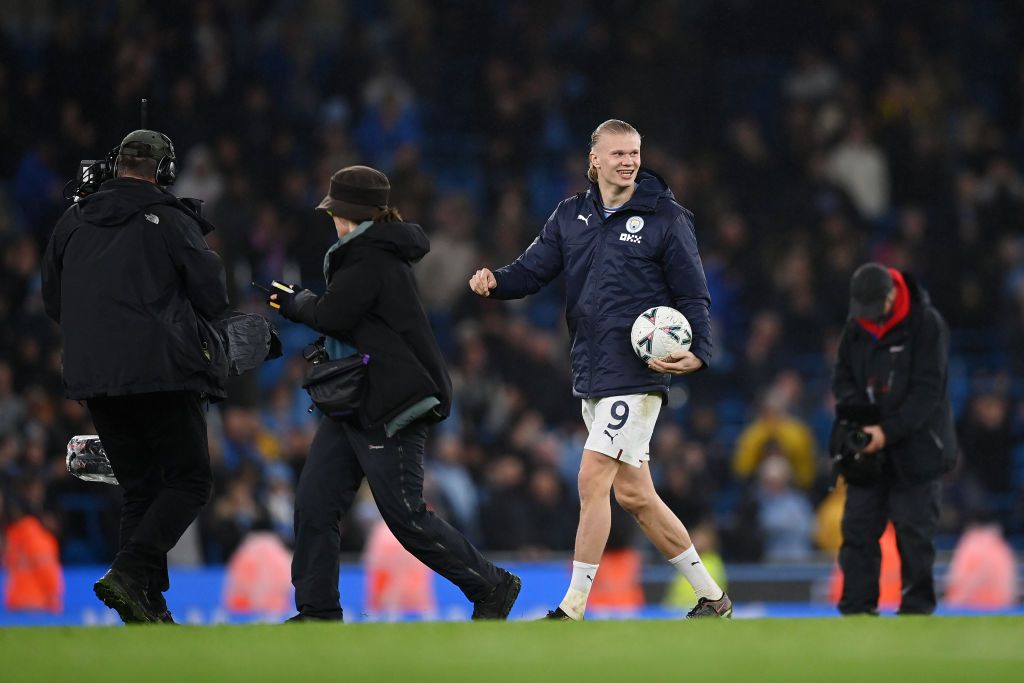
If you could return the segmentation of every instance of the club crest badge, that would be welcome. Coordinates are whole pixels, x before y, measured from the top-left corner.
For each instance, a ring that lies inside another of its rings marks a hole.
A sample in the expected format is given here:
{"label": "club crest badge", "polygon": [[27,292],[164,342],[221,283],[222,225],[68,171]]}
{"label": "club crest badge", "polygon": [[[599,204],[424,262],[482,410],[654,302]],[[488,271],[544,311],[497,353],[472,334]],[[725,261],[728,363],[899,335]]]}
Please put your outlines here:
{"label": "club crest badge", "polygon": [[626,230],[630,233],[636,233],[640,231],[644,225],[644,219],[638,216],[633,216],[628,219],[626,223]]}

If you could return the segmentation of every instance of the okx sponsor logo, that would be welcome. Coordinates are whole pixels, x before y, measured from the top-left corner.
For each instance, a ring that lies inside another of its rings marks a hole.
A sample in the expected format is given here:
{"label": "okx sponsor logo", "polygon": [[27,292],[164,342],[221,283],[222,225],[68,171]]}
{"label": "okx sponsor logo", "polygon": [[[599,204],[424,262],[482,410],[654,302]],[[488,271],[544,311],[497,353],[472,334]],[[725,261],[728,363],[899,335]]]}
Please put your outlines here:
{"label": "okx sponsor logo", "polygon": [[637,234],[621,233],[619,239],[624,242],[638,244],[642,241],[642,235]]}

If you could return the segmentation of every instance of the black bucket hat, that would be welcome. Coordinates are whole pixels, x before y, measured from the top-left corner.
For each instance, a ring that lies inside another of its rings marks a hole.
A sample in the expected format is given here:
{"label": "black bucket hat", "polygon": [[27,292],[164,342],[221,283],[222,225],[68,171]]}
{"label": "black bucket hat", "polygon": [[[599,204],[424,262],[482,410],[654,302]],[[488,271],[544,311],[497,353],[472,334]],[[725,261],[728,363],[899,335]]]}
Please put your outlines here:
{"label": "black bucket hat", "polygon": [[854,273],[851,279],[850,318],[875,320],[884,315],[886,300],[895,286],[892,276],[887,268],[880,264],[872,262],[860,266]]}
{"label": "black bucket hat", "polygon": [[381,211],[388,208],[390,185],[388,178],[384,173],[370,167],[357,165],[343,168],[332,175],[329,193],[316,208],[355,222],[370,220]]}

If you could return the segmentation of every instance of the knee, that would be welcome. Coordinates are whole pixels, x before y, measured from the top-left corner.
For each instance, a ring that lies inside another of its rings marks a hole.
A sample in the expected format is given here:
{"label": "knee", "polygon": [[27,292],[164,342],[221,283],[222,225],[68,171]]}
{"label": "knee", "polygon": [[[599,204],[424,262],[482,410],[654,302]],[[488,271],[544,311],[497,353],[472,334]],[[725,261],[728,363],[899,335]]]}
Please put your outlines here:
{"label": "knee", "polygon": [[648,490],[641,487],[623,486],[615,486],[615,496],[616,500],[621,507],[632,515],[636,515],[652,504],[656,495],[653,490]]}
{"label": "knee", "polygon": [[212,499],[213,487],[212,475],[206,476],[206,472],[194,475],[185,477],[173,481],[165,482],[164,490],[171,489],[176,491],[179,496],[187,498],[190,503],[203,507]]}
{"label": "knee", "polygon": [[607,505],[611,487],[598,477],[588,476],[581,472],[578,481],[578,486],[581,508],[586,508],[589,506],[602,503]]}
{"label": "knee", "polygon": [[880,552],[880,539],[884,531],[884,525],[880,528],[873,524],[849,522],[845,520],[841,523],[842,547],[849,549],[865,550],[869,552]]}
{"label": "knee", "polygon": [[300,523],[309,526],[326,528],[340,523],[343,511],[343,507],[336,498],[328,497],[303,497],[296,494],[295,498],[294,517],[296,525]]}
{"label": "knee", "polygon": [[920,524],[900,522],[894,522],[894,528],[898,544],[902,546],[913,545],[917,549],[931,545],[934,534],[934,529],[924,524]]}
{"label": "knee", "polygon": [[427,519],[432,515],[421,498],[418,502],[411,503],[408,507],[395,508],[389,506],[380,508],[384,520],[388,527],[404,546],[409,536],[415,536],[425,531]]}

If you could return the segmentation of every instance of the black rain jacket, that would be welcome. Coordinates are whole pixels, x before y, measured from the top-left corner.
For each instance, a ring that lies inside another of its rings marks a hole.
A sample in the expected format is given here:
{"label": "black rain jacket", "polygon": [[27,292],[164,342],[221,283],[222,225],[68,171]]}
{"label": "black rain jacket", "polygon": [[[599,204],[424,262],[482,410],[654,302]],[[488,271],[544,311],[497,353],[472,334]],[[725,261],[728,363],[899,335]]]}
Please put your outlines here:
{"label": "black rain jacket", "polygon": [[60,324],[63,343],[63,377],[67,398],[76,399],[165,391],[196,391],[215,399],[224,397],[227,366],[224,350],[208,322],[229,309],[225,273],[221,259],[207,244],[203,235],[213,228],[172,194],[145,180],[118,178],[105,182],[98,191],[69,207],[54,228],[42,261],[43,297],[47,314]]}
{"label": "black rain jacket", "polygon": [[367,389],[358,415],[365,428],[385,424],[422,400],[433,397],[439,402],[427,419],[442,420],[449,415],[452,395],[451,380],[421,301],[411,265],[429,252],[429,240],[420,226],[414,224],[379,222],[329,253],[327,291],[319,297],[307,290],[297,294],[291,318],[325,334],[350,344],[361,353],[371,356],[367,368]]}
{"label": "black rain jacket", "polygon": [[898,479],[905,484],[921,483],[941,476],[954,466],[957,449],[954,421],[948,391],[949,330],[942,316],[932,305],[926,291],[908,273],[902,273],[912,299],[907,317],[877,340],[855,320],[848,320],[841,339],[832,389],[838,403],[877,404],[881,413],[881,425],[886,437],[885,454]]}

